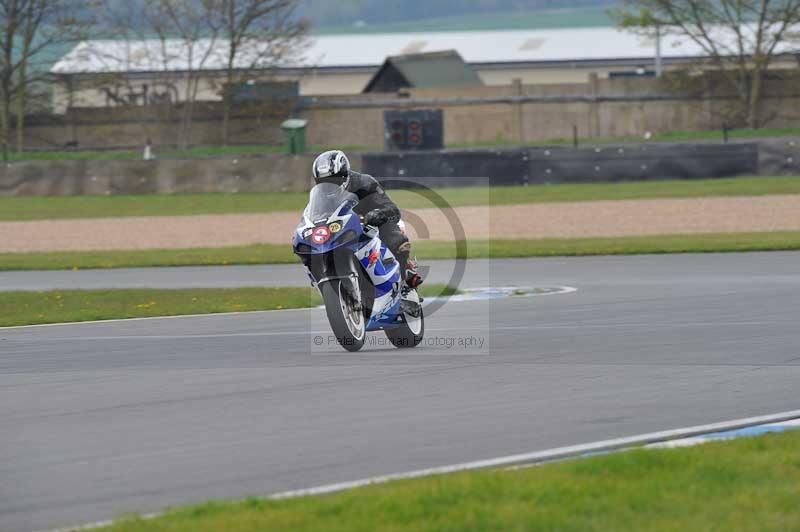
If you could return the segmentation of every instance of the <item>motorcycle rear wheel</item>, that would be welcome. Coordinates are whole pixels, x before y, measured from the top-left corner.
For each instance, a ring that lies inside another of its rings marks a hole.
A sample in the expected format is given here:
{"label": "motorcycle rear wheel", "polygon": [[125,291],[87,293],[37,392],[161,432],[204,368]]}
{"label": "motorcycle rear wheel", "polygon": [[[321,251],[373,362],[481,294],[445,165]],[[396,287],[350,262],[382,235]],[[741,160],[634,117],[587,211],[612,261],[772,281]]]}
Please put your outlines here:
{"label": "motorcycle rear wheel", "polygon": [[[420,305],[419,312],[419,316],[412,316],[407,313],[403,313],[403,322],[398,326],[384,331],[391,343],[399,349],[416,347],[422,340],[424,336],[424,317],[422,309]],[[415,302],[419,305],[419,297],[416,290],[412,290],[407,298]]]}

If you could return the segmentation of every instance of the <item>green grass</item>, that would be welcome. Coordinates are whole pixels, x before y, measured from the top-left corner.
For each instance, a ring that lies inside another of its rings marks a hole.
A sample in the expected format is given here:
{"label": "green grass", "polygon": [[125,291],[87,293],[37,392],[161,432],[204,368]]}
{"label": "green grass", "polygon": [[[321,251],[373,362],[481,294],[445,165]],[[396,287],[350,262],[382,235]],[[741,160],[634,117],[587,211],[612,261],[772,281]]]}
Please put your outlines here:
{"label": "green grass", "polygon": [[[143,150],[79,150],[49,151],[28,151],[21,153],[9,151],[9,161],[13,162],[30,160],[39,161],[72,160],[109,160],[142,159]],[[243,146],[213,147],[195,147],[184,150],[166,150],[157,152],[158,158],[179,158],[212,157],[231,155],[249,155],[282,151],[282,146],[259,146],[241,145]]]}
{"label": "green grass", "polygon": [[[218,313],[303,308],[322,304],[317,290],[309,287],[281,287],[274,288],[194,289],[144,289],[32,291],[0,292],[0,326],[10,326],[163,316]],[[452,295],[458,291],[453,288],[435,284],[421,287],[420,293],[425,296]]]}
{"label": "green grass", "polygon": [[[29,161],[86,160],[120,160],[141,159],[143,155],[143,147],[139,150],[37,150],[18,153],[9,149],[8,157],[10,162]],[[164,149],[154,148],[154,153],[158,159],[178,159],[212,157],[257,155],[268,153],[281,153],[286,152],[286,147],[282,145],[234,145],[232,146],[198,146],[182,150],[176,149]],[[345,146],[336,148],[350,151],[381,150],[383,146]],[[321,152],[334,147],[320,146],[309,146],[308,151],[312,153]]]}
{"label": "green grass", "polygon": [[[0,197],[0,220],[13,221],[45,219],[56,219],[244,213],[259,213],[281,211],[295,211],[299,217],[308,197],[307,192],[277,192],[273,193],[145,195],[38,197],[32,196]],[[444,188],[435,190],[451,206],[487,205],[629,199],[643,199],[780,194],[800,194],[800,176],[781,176],[777,177],[745,177],[698,180],[673,180],[615,183],[541,185],[505,187],[476,187]],[[434,206],[427,197],[410,190],[389,191],[393,199],[403,208],[421,208]]]}
{"label": "green grass", "polygon": [[[82,160],[125,160],[142,158],[142,150],[66,150],[28,151],[19,153],[9,150],[9,162],[32,161]],[[199,146],[183,150],[171,149],[155,149],[156,156],[161,159],[199,158],[203,157],[242,156],[286,152],[286,147],[282,145],[238,145],[236,146]],[[655,132],[649,140],[641,136],[593,137],[580,137],[580,145],[624,143],[723,140],[722,130],[707,130],[705,131],[687,131]],[[760,138],[790,136],[800,136],[800,128],[763,128],[761,129],[735,129],[729,131],[729,138],[755,139]],[[447,148],[468,148],[518,146],[519,142],[509,139],[499,138],[491,142],[449,143]],[[316,145],[308,147],[308,153],[316,153],[331,149],[342,149],[346,151],[383,151],[383,145],[361,145],[339,146]],[[527,145],[570,145],[574,142],[571,138],[554,138],[537,141],[529,141]]]}
{"label": "green grass", "polygon": [[[657,254],[678,253],[703,253],[800,250],[800,232],[759,232],[755,233],[718,233],[704,234],[593,238],[468,241],[468,258],[507,258],[567,256],[614,255]],[[454,244],[435,244],[428,247],[428,242],[420,242],[414,249],[421,259],[453,258],[455,254]]]}
{"label": "green grass", "polygon": [[682,449],[640,449],[513,470],[489,470],[427,477],[381,484],[333,494],[276,501],[252,498],[234,502],[213,501],[197,505],[171,509],[161,516],[146,520],[133,516],[123,517],[98,531],[121,532],[289,531],[361,532],[375,530],[428,532],[453,531],[672,531],[695,530],[778,531],[800,529],[800,491],[800,430],[710,443]]}
{"label": "green grass", "polygon": [[277,193],[227,194],[210,193],[204,194],[154,195],[84,196],[28,196],[0,197],[0,220],[66,219],[141,216],[171,216],[201,214],[220,214],[253,213],[290,210],[297,211],[299,221],[300,214],[308,199],[308,193]]}
{"label": "green grass", "polygon": [[[800,232],[758,232],[754,233],[728,233],[600,238],[492,240],[475,240],[467,242],[468,258],[492,258],[677,253],[730,252],[757,251],[800,250]],[[199,265],[296,264],[300,263],[288,245],[258,245],[222,248],[85,252],[11,253],[0,254],[0,270],[50,270]],[[430,241],[415,241],[411,251],[421,260],[454,258],[457,254],[455,242]]]}
{"label": "green grass", "polygon": [[[579,146],[588,146],[625,143],[680,142],[709,141],[723,141],[723,130],[680,131],[654,132],[650,138],[638,136],[588,137],[582,135],[586,132],[579,131]],[[759,129],[734,129],[727,131],[730,139],[752,139],[778,137],[793,137],[800,136],[800,128],[763,128]],[[448,145],[449,148],[504,147],[519,146],[519,141],[503,138],[499,138],[493,141],[473,143],[455,143]],[[556,137],[537,141],[528,141],[528,145],[545,146],[552,145],[556,146],[573,145],[573,137]]]}
{"label": "green grass", "polygon": [[[598,137],[580,139],[580,143],[589,145],[598,144],[659,142],[706,141],[723,141],[723,130],[706,130],[704,131],[688,131],[654,132],[651,138],[647,139],[642,136]],[[761,129],[733,129],[728,132],[729,138],[736,139],[752,139],[789,136],[800,136],[800,128],[763,128]],[[573,138],[559,138],[543,141],[543,144],[572,145]]]}
{"label": "green grass", "polygon": [[319,298],[311,288],[292,287],[288,288],[257,288],[166,290],[142,289],[118,290],[68,290],[37,292],[0,292],[0,326],[10,326],[51,323],[103,320],[107,319],[181,315],[307,307],[319,303]]}
{"label": "green grass", "polygon": [[[614,183],[535,185],[524,187],[481,187],[442,189],[437,190],[452,206],[480,205],[485,204],[495,205],[608,200],[675,198],[730,196],[752,196],[774,194],[800,194],[800,176],[781,176],[779,177],[747,177],[695,180],[672,180]],[[404,191],[399,200],[400,206],[405,207],[404,201],[409,195],[408,204],[421,201],[413,192]],[[392,192],[393,197],[398,192]]]}

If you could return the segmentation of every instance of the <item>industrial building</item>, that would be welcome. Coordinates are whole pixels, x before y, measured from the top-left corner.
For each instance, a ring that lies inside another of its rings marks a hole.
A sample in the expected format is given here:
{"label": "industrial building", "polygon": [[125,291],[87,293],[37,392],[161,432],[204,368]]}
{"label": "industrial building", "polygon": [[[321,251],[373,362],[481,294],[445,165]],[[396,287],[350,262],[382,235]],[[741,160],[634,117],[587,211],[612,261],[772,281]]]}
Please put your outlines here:
{"label": "industrial building", "polygon": [[[447,32],[341,35],[311,35],[301,52],[268,69],[249,69],[253,58],[246,53],[237,65],[239,78],[252,85],[268,82],[296,82],[295,92],[301,95],[354,95],[364,91],[389,57],[454,50],[485,85],[507,85],[517,78],[527,84],[583,83],[594,73],[600,78],[633,75],[652,75],[655,69],[656,40],[613,28],[579,29],[492,31],[451,31]],[[223,41],[200,41],[193,43],[193,65],[189,68],[185,43],[178,40],[163,42],[157,40],[125,41],[82,41],[50,69],[54,79],[53,104],[55,112],[64,112],[69,106],[96,107],[181,101],[187,92],[187,72],[199,73],[196,100],[214,101],[222,97],[226,46]],[[661,39],[660,48],[664,68],[672,68],[703,56],[700,47],[686,38],[668,35]],[[789,57],[789,65],[797,67],[796,58]]]}

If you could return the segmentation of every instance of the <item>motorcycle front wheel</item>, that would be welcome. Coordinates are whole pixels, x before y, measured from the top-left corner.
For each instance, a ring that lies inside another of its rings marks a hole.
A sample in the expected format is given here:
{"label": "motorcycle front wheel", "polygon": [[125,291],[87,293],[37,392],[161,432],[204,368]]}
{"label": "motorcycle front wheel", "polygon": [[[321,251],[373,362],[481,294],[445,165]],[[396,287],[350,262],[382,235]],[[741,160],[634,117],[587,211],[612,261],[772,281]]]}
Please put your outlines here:
{"label": "motorcycle front wheel", "polygon": [[364,314],[360,307],[360,302],[354,301],[350,291],[346,287],[347,281],[343,282],[339,279],[335,279],[323,283],[320,287],[321,293],[330,325],[338,343],[345,349],[352,352],[360,350],[364,345],[366,334],[366,326]]}

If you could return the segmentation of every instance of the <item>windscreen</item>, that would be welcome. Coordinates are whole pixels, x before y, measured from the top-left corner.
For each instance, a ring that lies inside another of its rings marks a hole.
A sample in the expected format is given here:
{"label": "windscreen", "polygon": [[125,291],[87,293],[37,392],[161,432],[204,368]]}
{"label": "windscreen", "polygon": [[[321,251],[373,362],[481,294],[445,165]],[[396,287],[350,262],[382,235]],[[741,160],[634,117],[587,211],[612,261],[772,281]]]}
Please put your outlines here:
{"label": "windscreen", "polygon": [[349,202],[354,206],[358,201],[358,197],[354,194],[345,190],[342,186],[331,183],[321,183],[312,188],[309,195],[309,202],[304,212],[304,216],[314,223],[325,221],[345,202]]}

